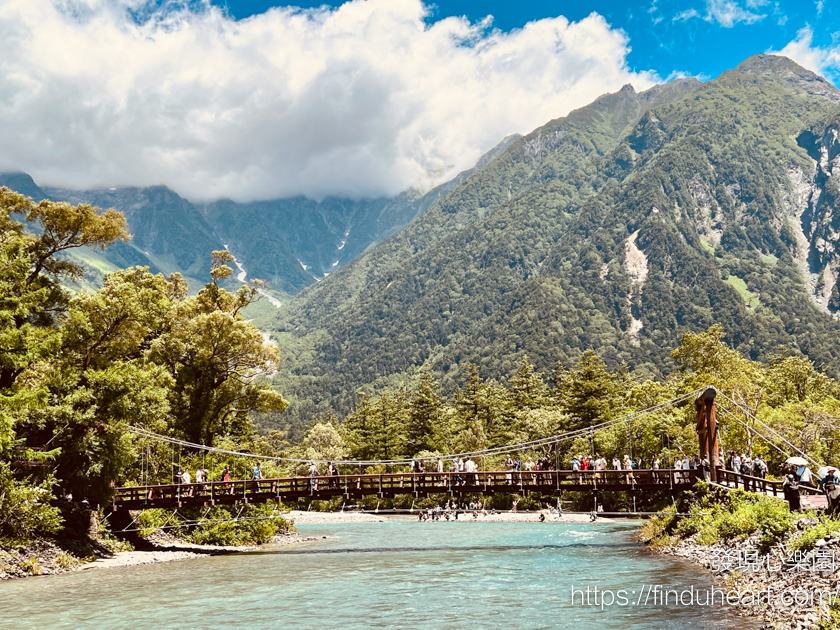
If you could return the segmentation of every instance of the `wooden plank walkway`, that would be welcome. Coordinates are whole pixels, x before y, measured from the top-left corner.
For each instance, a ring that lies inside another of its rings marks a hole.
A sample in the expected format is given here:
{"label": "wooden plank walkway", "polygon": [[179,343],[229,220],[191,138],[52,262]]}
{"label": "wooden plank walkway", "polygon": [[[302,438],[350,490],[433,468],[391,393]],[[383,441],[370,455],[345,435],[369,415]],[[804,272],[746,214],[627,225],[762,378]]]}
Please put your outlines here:
{"label": "wooden plank walkway", "polygon": [[537,471],[527,472],[485,471],[473,473],[392,473],[286,478],[128,487],[117,488],[113,500],[113,510],[138,510],[152,508],[173,508],[292,501],[302,498],[327,499],[338,497],[357,499],[367,496],[389,498],[403,494],[411,494],[418,498],[440,493],[449,495],[511,493],[525,495],[532,492],[557,496],[567,491],[598,492],[609,491],[632,492],[661,492],[676,493],[690,488],[698,477],[698,472],[663,469],[624,471]]}

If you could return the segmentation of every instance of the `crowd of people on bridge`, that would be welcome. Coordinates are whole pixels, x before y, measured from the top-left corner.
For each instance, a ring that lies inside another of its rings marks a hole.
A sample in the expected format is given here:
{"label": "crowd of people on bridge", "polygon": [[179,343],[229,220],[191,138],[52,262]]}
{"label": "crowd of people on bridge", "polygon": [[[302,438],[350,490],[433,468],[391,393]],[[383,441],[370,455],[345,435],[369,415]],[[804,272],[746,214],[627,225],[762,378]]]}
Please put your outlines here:
{"label": "crowd of people on bridge", "polygon": [[[711,465],[708,458],[692,455],[680,454],[666,460],[657,455],[648,463],[626,454],[620,459],[617,454],[609,460],[600,453],[589,455],[573,455],[566,469],[571,471],[573,483],[599,485],[621,483],[633,486],[642,481],[657,483],[691,483],[698,475],[709,481]],[[456,486],[479,485],[479,464],[470,456],[452,458],[448,462],[442,457],[425,458],[416,457],[411,460],[410,470],[416,474],[419,485]],[[836,468],[829,468],[816,485],[815,477],[807,465],[798,466],[786,465],[782,472],[783,493],[792,510],[800,510],[800,487],[822,490],[827,497],[829,512],[840,512],[840,475]],[[767,488],[768,463],[760,453],[752,457],[748,453],[731,451],[720,456],[724,468],[736,474],[735,486],[741,485],[748,491],[765,492]],[[502,483],[496,476],[495,483],[518,484],[537,484],[539,471],[553,471],[558,468],[548,452],[539,457],[506,454],[502,466],[504,475]],[[201,495],[211,479],[209,471],[203,465],[197,467],[193,475],[188,467],[172,469],[174,484],[190,486],[183,492],[189,496]],[[330,489],[338,488],[340,472],[337,464],[329,461],[320,468],[317,462],[310,460],[307,471],[311,491],[317,491],[325,486]],[[217,481],[225,482],[220,491],[232,492],[232,475],[230,466],[225,466]],[[258,482],[263,479],[261,464],[257,462],[251,470],[251,479]],[[444,513],[453,514],[446,508],[428,516],[434,520]],[[435,478],[434,473],[453,473],[445,478]],[[639,470],[645,470],[644,476],[639,477]],[[673,469],[659,474],[659,469]]]}

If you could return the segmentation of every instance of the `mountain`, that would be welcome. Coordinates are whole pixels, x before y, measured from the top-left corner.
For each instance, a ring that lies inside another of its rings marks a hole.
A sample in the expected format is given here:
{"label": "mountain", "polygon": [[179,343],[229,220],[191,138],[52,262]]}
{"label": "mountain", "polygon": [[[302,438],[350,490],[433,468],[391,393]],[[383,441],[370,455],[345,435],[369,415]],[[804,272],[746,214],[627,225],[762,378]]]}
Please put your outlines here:
{"label": "mountain", "polygon": [[87,269],[82,287],[98,286],[104,273],[132,265],[148,265],[154,272],[181,273],[195,289],[209,280],[210,251],[228,248],[237,260],[238,271],[236,283],[249,277],[269,281],[270,295],[284,299],[326,277],[342,265],[358,257],[368,248],[395,233],[488,164],[519,137],[510,136],[481,158],[476,166],[429,190],[414,187],[392,198],[354,200],[329,197],[320,201],[301,197],[244,203],[222,200],[207,204],[193,204],[165,186],[107,188],[88,190],[39,187],[27,173],[0,173],[0,184],[39,200],[46,198],[73,203],[87,203],[105,208],[113,207],[125,213],[132,238],[130,242],[117,244],[103,252],[81,249],[70,255]]}
{"label": "mountain", "polygon": [[840,173],[837,168],[840,93],[825,80],[784,58],[759,54],[710,82],[680,80],[637,94],[629,85],[520,139],[398,234],[295,298],[267,322],[286,357],[275,384],[294,401],[287,418],[263,420],[295,431],[313,414],[331,407],[346,413],[359,388],[378,389],[411,381],[423,366],[430,366],[450,390],[462,382],[461,365],[476,362],[485,377],[506,378],[525,354],[543,371],[577,360],[585,349],[593,348],[612,366],[625,362],[641,376],[666,374],[674,368],[669,355],[683,333],[723,323],[730,343],[753,358],[765,358],[781,344],[806,355],[832,375],[840,374],[838,268]]}

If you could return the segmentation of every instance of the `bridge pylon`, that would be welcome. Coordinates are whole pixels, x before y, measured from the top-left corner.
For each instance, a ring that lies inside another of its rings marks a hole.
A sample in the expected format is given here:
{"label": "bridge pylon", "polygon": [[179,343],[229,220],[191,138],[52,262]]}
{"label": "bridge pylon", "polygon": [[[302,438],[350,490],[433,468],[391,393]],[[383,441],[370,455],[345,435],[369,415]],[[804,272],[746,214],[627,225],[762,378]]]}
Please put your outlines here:
{"label": "bridge pylon", "polygon": [[695,404],[697,415],[697,428],[699,444],[700,458],[707,458],[710,463],[710,481],[717,482],[717,470],[720,465],[719,456],[719,434],[716,419],[716,408],[715,403],[716,391],[714,387],[709,387],[696,399]]}

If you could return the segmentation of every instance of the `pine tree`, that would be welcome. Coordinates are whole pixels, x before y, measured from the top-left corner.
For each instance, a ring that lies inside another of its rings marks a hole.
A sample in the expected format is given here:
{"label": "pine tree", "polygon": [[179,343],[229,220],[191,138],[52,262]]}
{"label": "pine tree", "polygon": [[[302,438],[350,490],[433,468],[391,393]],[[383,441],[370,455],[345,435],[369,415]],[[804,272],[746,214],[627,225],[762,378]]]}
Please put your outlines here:
{"label": "pine tree", "polygon": [[629,383],[626,367],[614,373],[609,371],[597,353],[592,350],[587,350],[582,355],[577,368],[567,371],[559,371],[554,374],[557,387],[556,398],[564,411],[571,416],[572,420],[568,428],[572,429],[589,426],[608,419],[616,414],[621,408]]}
{"label": "pine tree", "polygon": [[406,441],[407,455],[413,455],[422,451],[432,451],[436,449],[435,434],[441,418],[441,403],[439,395],[439,384],[434,378],[430,370],[426,369],[421,373],[420,383],[410,397],[408,413],[407,437]]}
{"label": "pine tree", "polygon": [[529,358],[526,354],[510,381],[511,402],[516,410],[527,409],[533,409],[545,406],[548,401],[548,389],[541,375],[534,370],[534,365],[530,363]]}
{"label": "pine tree", "polygon": [[396,394],[385,392],[379,400],[376,406],[376,424],[377,428],[375,437],[376,451],[376,459],[391,459],[400,458],[405,455],[406,445],[405,433],[407,421],[407,395],[404,389],[400,388]]}

